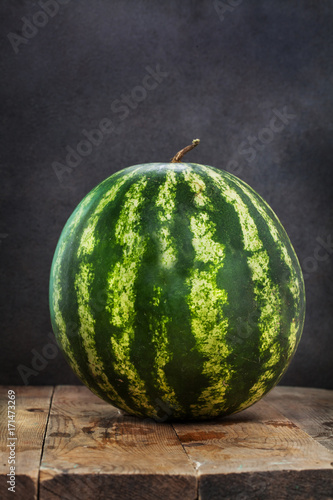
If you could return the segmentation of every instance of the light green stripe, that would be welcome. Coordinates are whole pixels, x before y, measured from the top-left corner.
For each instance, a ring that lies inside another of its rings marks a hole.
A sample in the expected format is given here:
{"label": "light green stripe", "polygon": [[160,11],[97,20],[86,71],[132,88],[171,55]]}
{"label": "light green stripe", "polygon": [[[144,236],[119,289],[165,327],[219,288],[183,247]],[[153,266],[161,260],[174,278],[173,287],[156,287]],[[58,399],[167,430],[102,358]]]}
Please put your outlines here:
{"label": "light green stripe", "polygon": [[259,378],[258,382],[250,389],[250,397],[236,410],[238,411],[250,405],[253,401],[258,399],[266,390],[268,381],[276,375],[272,367],[280,360],[280,350],[277,338],[280,331],[280,315],[281,301],[278,286],[273,283],[269,276],[269,270],[270,266],[268,252],[264,250],[263,245],[260,239],[256,225],[246,205],[240,195],[216,172],[204,166],[203,168],[221,190],[226,200],[233,205],[237,214],[238,214],[244,242],[244,248],[253,254],[247,258],[247,261],[252,273],[253,288],[257,304],[260,304],[260,317],[258,323],[259,330],[261,334],[259,351],[263,354],[269,352],[270,357],[263,367],[265,371]]}
{"label": "light green stripe", "polygon": [[59,341],[67,355],[71,366],[74,371],[80,378],[83,382],[88,383],[77,362],[75,354],[72,349],[67,336],[67,330],[66,323],[60,309],[60,302],[62,299],[62,294],[61,269],[63,256],[68,244],[72,237],[78,225],[81,221],[81,217],[89,204],[95,195],[95,188],[82,201],[79,207],[72,217],[67,228],[66,237],[62,240],[58,249],[56,259],[53,265],[53,269],[52,273],[53,279],[53,302],[54,318],[58,328],[58,337]]}
{"label": "light green stripe", "polygon": [[[171,408],[179,414],[180,408],[174,389],[168,384],[165,372],[165,366],[172,358],[172,352],[170,351],[168,338],[167,325],[169,318],[165,315],[158,315],[158,308],[160,304],[162,288],[154,285],[154,294],[152,298],[152,305],[156,307],[156,315],[152,314],[150,321],[150,328],[152,332],[152,341],[156,350],[156,356],[154,362],[154,367],[156,375],[156,386],[163,394],[163,399],[168,405]],[[175,241],[170,232],[175,206],[175,202],[177,178],[176,174],[172,171],[168,171],[166,175],[166,180],[160,187],[158,192],[156,204],[157,212],[157,217],[159,221],[158,239],[160,247],[161,259],[161,265],[165,268],[172,268],[177,261],[177,254],[175,246]],[[159,321],[156,320],[156,316],[160,317]]]}
{"label": "light green stripe", "polygon": [[193,271],[188,281],[191,290],[187,300],[191,313],[191,326],[193,334],[196,340],[196,344],[198,351],[202,353],[206,359],[203,364],[203,374],[209,378],[210,384],[201,394],[196,405],[192,405],[194,416],[207,415],[214,416],[219,414],[225,403],[225,394],[228,384],[233,372],[226,360],[231,351],[226,344],[226,336],[228,325],[227,319],[223,317],[223,307],[227,302],[227,292],[218,288],[216,284],[216,273],[212,267],[209,271],[200,271],[197,269]]}
{"label": "light green stripe", "polygon": [[295,305],[295,314],[291,322],[289,340],[288,357],[294,351],[297,339],[297,332],[296,323],[300,302],[300,292],[301,285],[287,248],[283,241],[281,241],[279,234],[270,216],[259,202],[256,196],[252,193],[253,192],[237,180],[233,180],[246,194],[265,221],[268,226],[269,230],[283,261],[288,268],[290,273],[290,277],[288,283],[288,287],[293,297]]}
{"label": "light green stripe", "polygon": [[74,285],[77,293],[78,314],[80,325],[79,334],[87,356],[89,370],[93,376],[97,385],[109,396],[112,401],[126,411],[131,411],[122,398],[118,394],[109,381],[105,373],[103,364],[101,359],[97,353],[95,337],[95,327],[96,321],[93,316],[90,308],[91,288],[94,278],[94,264],[81,263],[78,274],[76,276]]}
{"label": "light green stripe", "polygon": [[93,280],[93,267],[86,263],[87,258],[94,250],[99,243],[96,239],[95,232],[100,215],[108,204],[114,200],[122,185],[132,177],[138,169],[136,169],[117,180],[103,196],[93,212],[88,219],[88,223],[82,234],[78,251],[77,256],[82,260],[76,280],[75,285],[77,291],[78,311],[80,322],[80,333],[85,351],[87,356],[90,371],[94,377],[97,385],[110,396],[111,399],[123,409],[130,412],[130,409],[111,384],[105,373],[105,369],[101,357],[98,355],[95,338],[95,321],[90,308],[91,295],[90,290],[90,286]]}
{"label": "light green stripe", "polygon": [[176,175],[172,170],[167,172],[166,180],[159,189],[156,203],[157,211],[157,215],[160,221],[160,229],[158,234],[158,238],[160,246],[161,260],[160,262],[163,268],[171,268],[176,263],[177,259],[175,248],[174,240],[171,236],[170,232],[169,223],[171,221],[175,206]]}
{"label": "light green stripe", "polygon": [[220,266],[224,255],[224,246],[214,240],[213,238],[215,231],[215,227],[212,222],[210,222],[208,214],[204,212],[195,217],[192,217],[190,222],[191,230],[193,234],[192,244],[195,250],[195,258],[197,261],[201,261],[205,263],[211,263],[217,266]]}
{"label": "light green stripe", "polygon": [[197,206],[200,207],[212,208],[212,203],[208,197],[205,193],[206,187],[204,180],[197,174],[193,171],[191,167],[188,167],[183,173],[184,179],[188,184],[190,186],[191,190],[194,194],[194,201]]}
{"label": "light green stripe", "polygon": [[143,254],[146,248],[146,243],[140,233],[140,211],[142,203],[146,201],[143,192],[148,181],[142,177],[138,182],[132,185],[126,194],[124,203],[116,225],[115,233],[117,242],[123,246],[122,260],[118,262],[108,275],[108,283],[109,291],[106,309],[111,313],[110,323],[122,330],[118,337],[113,336],[110,340],[116,358],[115,369],[119,376],[127,378],[129,385],[128,390],[137,406],[152,416],[157,416],[156,410],[152,407],[147,398],[145,386],[130,358],[131,350],[131,342],[134,338],[135,304],[135,283]]}
{"label": "light green stripe", "polygon": [[103,196],[94,211],[89,217],[87,225],[84,230],[80,241],[80,245],[78,249],[77,256],[79,258],[84,255],[88,255],[92,253],[99,241],[96,241],[95,232],[96,226],[99,220],[100,215],[108,204],[112,202],[115,198],[121,187],[124,183],[134,176],[134,175],[139,168],[133,170],[128,174],[123,176],[114,183],[111,187]]}
{"label": "light green stripe", "polygon": [[[210,384],[200,395],[197,404],[192,406],[193,414],[197,417],[204,415],[214,416],[219,414],[225,403],[225,395],[229,380],[232,375],[232,370],[226,359],[231,352],[226,343],[226,336],[228,325],[227,318],[223,317],[224,307],[228,302],[226,291],[218,288],[216,281],[219,270],[224,266],[224,245],[214,240],[216,229],[206,212],[201,212],[197,216],[190,217],[190,226],[193,236],[192,243],[195,253],[195,263],[204,263],[204,269],[200,270],[196,267],[192,270],[191,275],[187,280],[190,290],[187,300],[191,313],[191,328],[196,341],[196,347],[204,356],[205,360],[203,364],[203,374],[209,378]],[[200,194],[194,197],[198,206],[208,205],[205,193],[206,187],[201,177],[199,183],[195,175],[186,175],[192,190],[195,194],[200,185]]]}

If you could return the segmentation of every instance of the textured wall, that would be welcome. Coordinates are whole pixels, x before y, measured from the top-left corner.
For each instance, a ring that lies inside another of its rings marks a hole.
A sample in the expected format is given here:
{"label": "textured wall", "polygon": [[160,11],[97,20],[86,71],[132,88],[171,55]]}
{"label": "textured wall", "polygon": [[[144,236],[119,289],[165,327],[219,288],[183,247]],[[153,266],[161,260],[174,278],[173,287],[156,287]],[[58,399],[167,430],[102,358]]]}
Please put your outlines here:
{"label": "textured wall", "polygon": [[[1,383],[20,384],[23,380],[17,368],[20,364],[32,371],[26,375],[26,382],[33,384],[78,382],[60,353],[49,345],[51,329],[48,308],[48,278],[54,249],[64,223],[83,196],[99,182],[121,168],[138,163],[169,160],[174,153],[197,137],[201,138],[201,145],[188,155],[188,161],[208,164],[236,173],[268,201],[286,228],[304,270],[307,295],[307,316],[302,342],[282,383],[333,388],[332,284],[333,236],[332,211],[333,158],[332,119],[333,5],[331,1],[243,0],[166,2],[89,0],[42,0],[38,3],[27,0],[3,0],[0,7],[1,29],[1,219],[0,226],[1,288]],[[93,137],[91,146],[81,142],[97,126],[103,131]],[[49,360],[36,359],[43,351]]]}

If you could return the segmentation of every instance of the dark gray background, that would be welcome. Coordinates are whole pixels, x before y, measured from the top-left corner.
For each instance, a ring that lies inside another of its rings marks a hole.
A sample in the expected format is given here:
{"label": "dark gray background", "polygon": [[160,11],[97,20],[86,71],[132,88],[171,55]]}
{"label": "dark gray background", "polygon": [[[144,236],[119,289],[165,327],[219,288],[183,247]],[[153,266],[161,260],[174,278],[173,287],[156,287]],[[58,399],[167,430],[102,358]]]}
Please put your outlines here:
{"label": "dark gray background", "polygon": [[[71,0],[59,7],[59,11],[24,42],[18,44],[16,54],[12,45],[14,35],[28,34],[21,17],[43,25],[45,17],[35,14],[42,9],[36,1],[10,0],[1,2],[1,195],[0,247],[1,267],[1,384],[23,384],[17,366],[22,365],[36,372],[25,381],[32,384],[79,383],[62,356],[49,346],[48,280],[53,253],[63,225],[82,197],[99,182],[121,168],[139,163],[165,161],[196,137],[201,139],[201,145],[187,156],[187,161],[211,165],[237,173],[268,201],[286,228],[304,270],[307,296],[307,313],[304,333],[296,355],[282,383],[305,386],[333,388],[332,283],[332,218],[333,150],[332,123],[333,1],[228,0],[220,3],[217,10],[213,1],[149,1]],[[116,127],[79,165],[63,175],[60,182],[53,168],[54,162],[65,163],[67,145],[75,149],[84,136],[81,131],[95,129],[105,117]],[[142,85],[148,66],[154,70],[157,64],[167,76],[124,116],[110,107],[115,100],[133,92],[140,99],[144,94],[134,87]],[[281,132],[266,132],[275,111],[285,109],[291,117]],[[248,137],[259,135],[266,144],[257,141],[255,154],[245,153],[249,146]],[[43,352],[53,359],[36,362],[36,353]]]}

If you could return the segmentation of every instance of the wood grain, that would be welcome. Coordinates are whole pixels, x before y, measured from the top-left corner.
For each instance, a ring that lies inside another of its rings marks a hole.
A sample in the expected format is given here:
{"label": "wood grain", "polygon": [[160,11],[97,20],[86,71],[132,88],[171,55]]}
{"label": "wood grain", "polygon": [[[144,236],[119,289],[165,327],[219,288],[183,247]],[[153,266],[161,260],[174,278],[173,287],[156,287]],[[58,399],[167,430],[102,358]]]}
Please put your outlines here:
{"label": "wood grain", "polygon": [[332,471],[326,470],[309,470],[305,471],[278,471],[247,473],[240,474],[234,473],[224,475],[220,474],[206,474],[200,478],[200,485],[199,500],[221,500],[225,499],[232,500],[332,500],[333,494]]}
{"label": "wood grain", "polygon": [[[333,454],[319,444],[294,423],[288,419],[272,405],[262,400],[250,408],[238,414],[206,423],[174,424],[174,428],[190,459],[196,464],[199,480],[199,498],[203,500],[215,498],[270,498],[265,492],[273,491],[284,478],[288,483],[289,477],[297,478],[300,471],[299,481],[309,473],[309,487],[317,481],[323,486],[323,475],[330,484],[325,497],[333,496]],[[249,482],[255,486],[252,496],[237,496],[240,495],[250,495]],[[263,487],[258,488],[263,480]],[[275,494],[271,498],[279,498]]]}
{"label": "wood grain", "polygon": [[[100,399],[83,386],[58,386],[52,395],[52,387],[13,387],[16,392],[17,477],[16,484],[16,498],[27,500],[156,500],[275,499],[333,499],[333,459],[331,426],[333,407],[333,391],[297,388],[277,387],[258,403],[238,414],[223,419],[201,422],[167,424],[130,417]],[[7,492],[8,452],[6,448],[8,434],[7,425],[7,386],[0,389],[1,414],[0,440],[2,451],[0,482],[0,499],[15,498],[12,493]]]}
{"label": "wood grain", "polygon": [[195,471],[188,458],[171,425],[125,416],[121,412],[95,396],[85,387],[58,386],[54,395],[40,472],[40,500],[73,500],[92,499],[96,500],[115,499],[130,500],[175,499],[192,500],[197,498],[197,481]]}
{"label": "wood grain", "polygon": [[[34,387],[30,386],[24,387],[14,387],[0,386],[0,433],[1,453],[0,474],[0,497],[2,500],[13,499],[36,500],[38,492],[38,476],[42,450],[53,387]],[[14,390],[16,398],[15,419],[15,437],[17,437],[15,449],[16,484],[15,493],[8,491],[7,476],[9,469],[8,459],[9,455],[8,438],[8,389]]]}
{"label": "wood grain", "polygon": [[266,396],[265,400],[277,408],[288,418],[300,427],[318,442],[333,452],[333,391],[322,389],[285,387],[281,386],[272,391]]}

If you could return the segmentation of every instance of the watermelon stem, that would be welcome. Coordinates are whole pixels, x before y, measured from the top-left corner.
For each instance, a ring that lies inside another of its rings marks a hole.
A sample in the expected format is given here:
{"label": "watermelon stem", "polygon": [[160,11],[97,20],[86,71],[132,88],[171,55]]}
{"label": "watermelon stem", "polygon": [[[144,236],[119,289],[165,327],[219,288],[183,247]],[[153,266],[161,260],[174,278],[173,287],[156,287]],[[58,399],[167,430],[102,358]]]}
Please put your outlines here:
{"label": "watermelon stem", "polygon": [[171,159],[171,163],[175,163],[180,162],[183,157],[186,153],[190,151],[199,144],[200,140],[201,139],[194,139],[192,142],[192,144],[186,147],[181,150]]}

